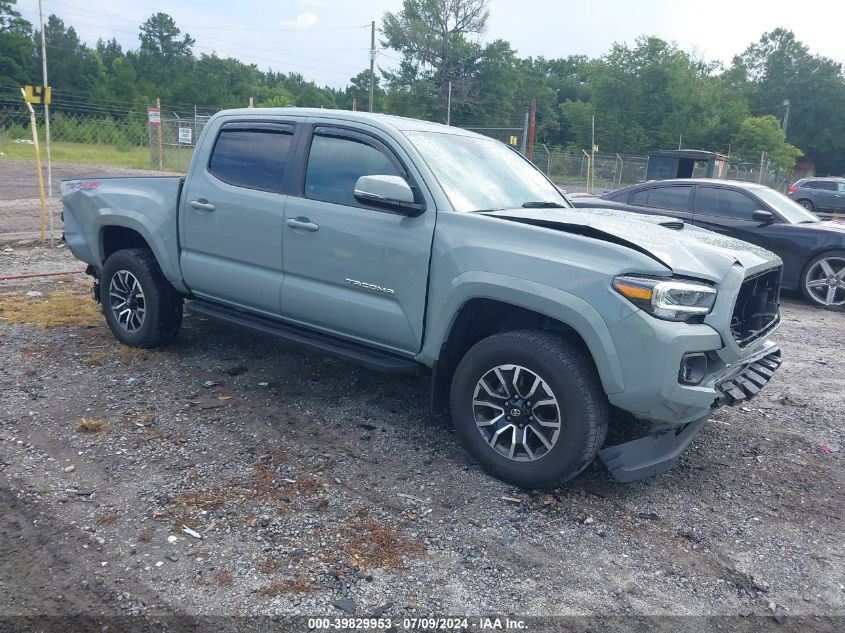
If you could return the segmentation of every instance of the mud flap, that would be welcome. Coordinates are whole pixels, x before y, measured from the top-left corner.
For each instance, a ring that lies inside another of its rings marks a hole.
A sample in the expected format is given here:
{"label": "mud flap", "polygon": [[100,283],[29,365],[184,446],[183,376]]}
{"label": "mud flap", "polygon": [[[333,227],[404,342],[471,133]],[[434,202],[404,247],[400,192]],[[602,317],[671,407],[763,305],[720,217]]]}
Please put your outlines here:
{"label": "mud flap", "polygon": [[630,482],[666,472],[674,466],[679,456],[698,434],[709,416],[707,416],[684,425],[676,426],[661,425],[652,430],[650,434],[641,438],[613,446],[605,447],[598,452],[599,457],[616,480],[622,482]]}

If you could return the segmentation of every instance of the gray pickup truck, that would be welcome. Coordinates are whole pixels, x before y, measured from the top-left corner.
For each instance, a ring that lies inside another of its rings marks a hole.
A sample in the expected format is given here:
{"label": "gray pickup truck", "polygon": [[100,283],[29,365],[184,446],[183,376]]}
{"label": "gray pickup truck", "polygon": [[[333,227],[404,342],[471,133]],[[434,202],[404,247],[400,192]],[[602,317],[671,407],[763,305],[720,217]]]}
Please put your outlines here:
{"label": "gray pickup truck", "polygon": [[[284,108],[223,111],[212,118],[199,138],[187,176],[71,180],[62,183],[65,238],[75,256],[86,263],[109,327],[124,345],[158,347],[178,334],[184,305],[188,312],[274,335],[381,371],[431,373],[433,409],[450,413],[463,446],[490,473],[519,487],[545,487],[573,478],[598,455],[619,481],[630,481],[670,469],[716,407],[745,400],[760,391],[780,364],[780,350],[766,338],[779,324],[780,259],[767,251],[662,217],[572,208],[556,187],[526,159],[502,143],[461,129],[403,118],[342,111]],[[604,449],[609,418],[644,432]]]}

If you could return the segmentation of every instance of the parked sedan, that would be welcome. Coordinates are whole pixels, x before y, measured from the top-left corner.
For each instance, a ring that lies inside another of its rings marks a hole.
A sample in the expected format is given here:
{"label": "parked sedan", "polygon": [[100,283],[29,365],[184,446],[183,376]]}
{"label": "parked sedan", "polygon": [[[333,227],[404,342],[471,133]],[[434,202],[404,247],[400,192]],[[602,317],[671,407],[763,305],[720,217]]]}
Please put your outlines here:
{"label": "parked sedan", "polygon": [[755,183],[708,179],[680,179],[647,182],[612,191],[597,197],[576,197],[571,202],[578,208],[609,208],[675,217],[688,223],[761,246],[776,253],[784,261],[783,288],[798,289],[813,303],[830,308],[845,306],[845,222],[823,221],[811,212],[777,191]]}
{"label": "parked sedan", "polygon": [[804,178],[799,180],[790,187],[788,193],[789,197],[808,210],[819,212],[841,213],[845,212],[845,178]]}

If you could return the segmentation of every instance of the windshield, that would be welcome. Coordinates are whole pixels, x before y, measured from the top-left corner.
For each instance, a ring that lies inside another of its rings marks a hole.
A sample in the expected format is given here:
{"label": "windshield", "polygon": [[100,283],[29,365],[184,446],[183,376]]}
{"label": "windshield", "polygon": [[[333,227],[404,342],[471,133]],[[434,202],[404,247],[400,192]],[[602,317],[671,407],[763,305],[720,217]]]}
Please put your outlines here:
{"label": "windshield", "polygon": [[572,207],[560,192],[545,176],[523,157],[502,143],[491,139],[436,132],[409,131],[405,133],[422,156],[444,190],[455,210],[459,212],[487,211],[525,207]]}
{"label": "windshield", "polygon": [[772,189],[767,188],[754,190],[754,194],[765,202],[787,222],[792,224],[814,222],[820,221],[820,219],[812,213],[786,196],[779,192]]}

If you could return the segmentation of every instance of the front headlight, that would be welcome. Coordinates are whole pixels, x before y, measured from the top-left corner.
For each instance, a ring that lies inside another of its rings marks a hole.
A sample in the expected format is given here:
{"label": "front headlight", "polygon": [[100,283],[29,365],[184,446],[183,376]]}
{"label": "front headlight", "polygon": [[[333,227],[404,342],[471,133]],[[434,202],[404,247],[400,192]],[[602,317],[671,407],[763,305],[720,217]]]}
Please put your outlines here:
{"label": "front headlight", "polygon": [[709,285],[684,280],[660,278],[642,277],[631,275],[622,275],[614,278],[613,288],[636,305],[658,318],[675,321],[686,321],[693,317],[706,315],[711,311],[716,299],[717,293],[716,289]]}

